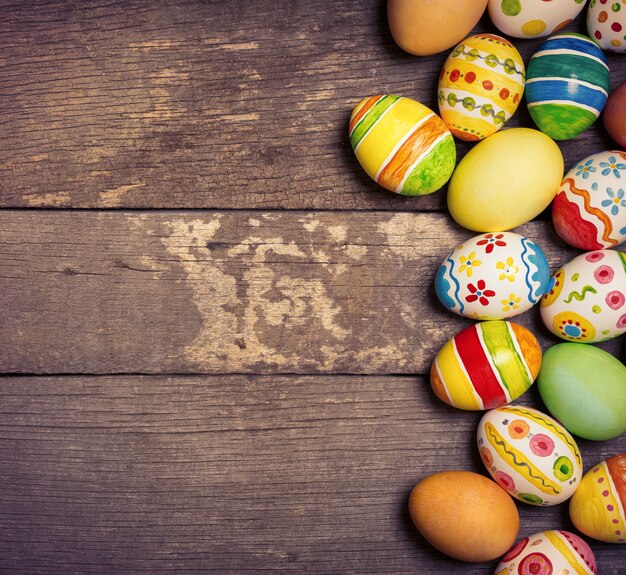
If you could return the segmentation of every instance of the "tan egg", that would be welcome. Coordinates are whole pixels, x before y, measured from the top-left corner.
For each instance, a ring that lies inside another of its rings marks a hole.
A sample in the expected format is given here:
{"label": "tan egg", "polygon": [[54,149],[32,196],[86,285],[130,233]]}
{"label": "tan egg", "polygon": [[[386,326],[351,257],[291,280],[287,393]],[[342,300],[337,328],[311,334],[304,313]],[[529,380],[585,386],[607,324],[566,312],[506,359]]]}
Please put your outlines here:
{"label": "tan egg", "polygon": [[465,0],[461,2],[451,2],[447,0],[387,0],[387,11],[389,26],[395,42],[404,50],[412,54],[422,56],[439,53],[454,46],[468,34],[480,19],[486,8],[488,0]]}
{"label": "tan egg", "polygon": [[506,491],[494,482],[479,474],[467,471],[447,471],[434,474],[423,479],[413,489],[409,498],[409,511],[414,524],[426,540],[443,553],[460,560],[470,562],[490,561],[503,555],[513,544],[519,531],[519,514],[513,501]]}

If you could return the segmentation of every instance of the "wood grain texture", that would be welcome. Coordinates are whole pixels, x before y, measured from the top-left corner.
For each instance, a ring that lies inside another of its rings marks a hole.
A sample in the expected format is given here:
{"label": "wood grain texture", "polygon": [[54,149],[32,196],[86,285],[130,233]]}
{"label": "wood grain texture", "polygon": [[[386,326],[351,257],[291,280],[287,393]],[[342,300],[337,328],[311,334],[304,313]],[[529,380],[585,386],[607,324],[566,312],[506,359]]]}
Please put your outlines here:
{"label": "wood grain texture", "polygon": [[[445,212],[445,191],[421,198],[400,198],[371,183],[354,158],[346,134],[350,110],[363,96],[384,92],[408,95],[436,109],[436,80],[446,54],[417,59],[396,48],[387,29],[384,0],[208,1],[0,0],[0,373],[0,524],[0,572],[13,574],[132,573],[292,573],[492,575],[494,564],[468,565],[449,560],[429,546],[412,527],[405,504],[412,484],[430,473],[455,467],[483,472],[473,441],[479,414],[452,410],[432,395],[424,375],[443,341],[470,323],[443,310],[433,293],[434,271],[446,254],[471,233],[457,227]],[[520,506],[523,536],[547,528],[572,528],[565,507],[538,509]],[[560,143],[567,167],[587,154],[615,146],[598,124],[573,141]],[[548,223],[533,222],[520,229],[543,246],[554,269],[576,253],[557,239]],[[592,542],[602,575],[623,574],[624,549]],[[626,449],[626,436],[605,443],[580,442],[586,466]],[[534,330],[544,347],[557,342],[541,325],[535,309],[516,320]],[[626,79],[626,59],[609,55],[613,89]],[[624,337],[602,346],[625,360]],[[510,126],[533,126],[525,109],[520,109]],[[517,42],[526,62],[540,41]],[[522,402],[542,408],[534,386]],[[217,210],[161,213],[157,208]],[[485,17],[476,30],[495,30]],[[568,28],[583,31],[583,17]],[[141,208],[152,211],[114,211],[110,209]],[[469,147],[458,143],[460,157]]]}
{"label": "wood grain texture", "polygon": [[[320,0],[284,0],[273,2],[179,0],[170,2],[57,0],[41,2],[0,2],[0,104],[3,113],[0,122],[0,206],[69,207],[372,209],[428,210],[445,208],[445,192],[419,198],[397,197],[371,182],[354,158],[346,134],[350,111],[364,97],[379,93],[396,93],[412,97],[437,110],[436,82],[447,53],[423,58],[412,57],[396,47],[387,28],[384,0],[324,2]],[[598,123],[575,140],[561,143],[567,167],[589,154],[615,146]],[[608,55],[614,88],[626,79],[626,65],[620,55]],[[515,41],[526,62],[541,41]],[[509,126],[533,126],[523,104]],[[485,16],[474,31],[497,31]],[[582,16],[567,29],[585,31]],[[467,144],[458,143],[459,158],[468,150]]]}
{"label": "wood grain texture", "polygon": [[[434,273],[446,255],[472,233],[457,227],[444,213],[236,212],[182,214],[0,211],[0,291],[7,305],[0,310],[0,369],[6,372],[59,373],[427,373],[436,352],[450,337],[472,322],[446,311],[434,296]],[[550,223],[534,221],[518,230],[542,246],[554,271],[577,253],[556,239]],[[545,346],[557,341],[541,324],[535,308],[516,319],[531,328]],[[602,345],[618,354],[622,337]]]}
{"label": "wood grain texture", "polygon": [[[430,473],[453,468],[484,472],[473,442],[479,414],[452,410],[434,398],[425,379],[410,377],[161,377],[97,377],[11,377],[0,380],[0,570],[9,573],[260,573],[264,572],[365,574],[434,573],[492,574],[495,564],[464,565],[435,552],[412,527],[405,505],[412,485]],[[550,528],[570,528],[566,505],[537,509],[519,503],[522,536]],[[591,542],[602,575],[623,575],[623,550],[620,546]],[[609,455],[626,449],[626,436],[609,442],[580,442],[587,468]],[[538,406],[534,388],[523,397],[526,404]]]}

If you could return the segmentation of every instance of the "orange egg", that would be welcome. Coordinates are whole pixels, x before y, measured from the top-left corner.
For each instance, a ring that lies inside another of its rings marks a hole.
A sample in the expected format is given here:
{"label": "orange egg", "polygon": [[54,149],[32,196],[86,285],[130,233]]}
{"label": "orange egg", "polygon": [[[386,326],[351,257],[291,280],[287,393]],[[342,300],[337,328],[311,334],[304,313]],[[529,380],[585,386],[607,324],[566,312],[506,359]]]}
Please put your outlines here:
{"label": "orange egg", "polygon": [[387,0],[387,11],[389,26],[395,42],[404,50],[412,54],[421,56],[434,54],[453,47],[467,35],[480,19],[486,8],[488,0],[465,0],[461,2],[450,2],[450,0]]}
{"label": "orange egg", "polygon": [[423,479],[413,489],[409,498],[409,511],[412,519],[419,532],[435,547],[445,554],[463,561],[474,562],[490,561],[501,556],[513,545],[519,530],[519,514],[514,502],[504,489],[491,480],[479,474],[467,471],[448,471],[434,474]]}

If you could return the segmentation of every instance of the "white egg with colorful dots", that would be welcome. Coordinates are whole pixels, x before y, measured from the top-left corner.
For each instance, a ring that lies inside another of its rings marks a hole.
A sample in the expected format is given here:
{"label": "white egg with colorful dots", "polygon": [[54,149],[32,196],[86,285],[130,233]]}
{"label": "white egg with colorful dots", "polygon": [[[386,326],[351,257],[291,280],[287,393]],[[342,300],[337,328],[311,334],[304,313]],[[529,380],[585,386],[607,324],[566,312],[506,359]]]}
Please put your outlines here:
{"label": "white egg with colorful dots", "polygon": [[521,235],[511,232],[481,234],[469,239],[451,252],[440,266],[436,275],[435,287],[438,298],[448,310],[460,315],[480,320],[490,320],[510,318],[526,311],[538,302],[549,286],[549,266],[543,251],[535,242]]}
{"label": "white egg with colorful dots", "polygon": [[608,51],[621,53],[626,52],[626,5],[620,0],[591,0],[587,13],[587,28],[589,37],[602,49]]}
{"label": "white egg with colorful dots", "polygon": [[494,571],[494,575],[595,575],[597,571],[597,563],[593,552],[587,543],[576,534],[562,530],[547,530],[522,539],[506,553]]}
{"label": "white egg with colorful dots", "polygon": [[584,343],[594,343],[611,339],[626,332],[626,253],[613,250],[594,250],[580,255],[564,265],[551,279],[548,293],[543,296],[540,306],[540,315],[545,326],[556,335],[568,341]]}
{"label": "white egg with colorful dots", "polygon": [[537,506],[549,506],[561,503],[572,496],[580,483],[583,468],[580,450],[570,433],[557,421],[535,409],[522,406],[510,405],[492,409],[483,416],[478,426],[477,439],[479,452],[485,466],[495,481],[516,499]]}
{"label": "white egg with colorful dots", "polygon": [[509,36],[526,39],[543,37],[558,31],[571,22],[582,11],[586,0],[489,0],[488,9],[491,20],[499,30]]}

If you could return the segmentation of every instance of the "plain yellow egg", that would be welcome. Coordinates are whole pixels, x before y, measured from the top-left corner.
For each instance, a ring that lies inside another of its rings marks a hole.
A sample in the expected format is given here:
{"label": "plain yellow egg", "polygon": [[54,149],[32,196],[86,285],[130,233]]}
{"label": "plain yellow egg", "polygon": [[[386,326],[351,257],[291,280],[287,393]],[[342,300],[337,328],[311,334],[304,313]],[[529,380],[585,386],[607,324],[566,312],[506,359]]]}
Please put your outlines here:
{"label": "plain yellow egg", "polygon": [[460,560],[470,562],[480,562],[493,560],[501,556],[513,545],[519,530],[519,513],[511,497],[495,482],[479,474],[467,471],[447,471],[434,474],[423,479],[413,489],[409,498],[409,511],[414,524],[425,539],[443,553]]}
{"label": "plain yellow egg", "polygon": [[493,232],[509,230],[532,220],[548,206],[559,190],[563,176],[564,162],[559,146],[548,136],[537,130],[526,128],[513,128],[498,132],[477,144],[457,165],[448,187],[448,207],[451,215],[463,227],[480,232]]}
{"label": "plain yellow egg", "polygon": [[388,0],[387,7],[388,23],[395,42],[404,50],[412,54],[423,56],[441,52],[454,46],[466,36],[478,22],[486,8],[488,0],[464,0],[460,2],[452,2],[448,0]]}

